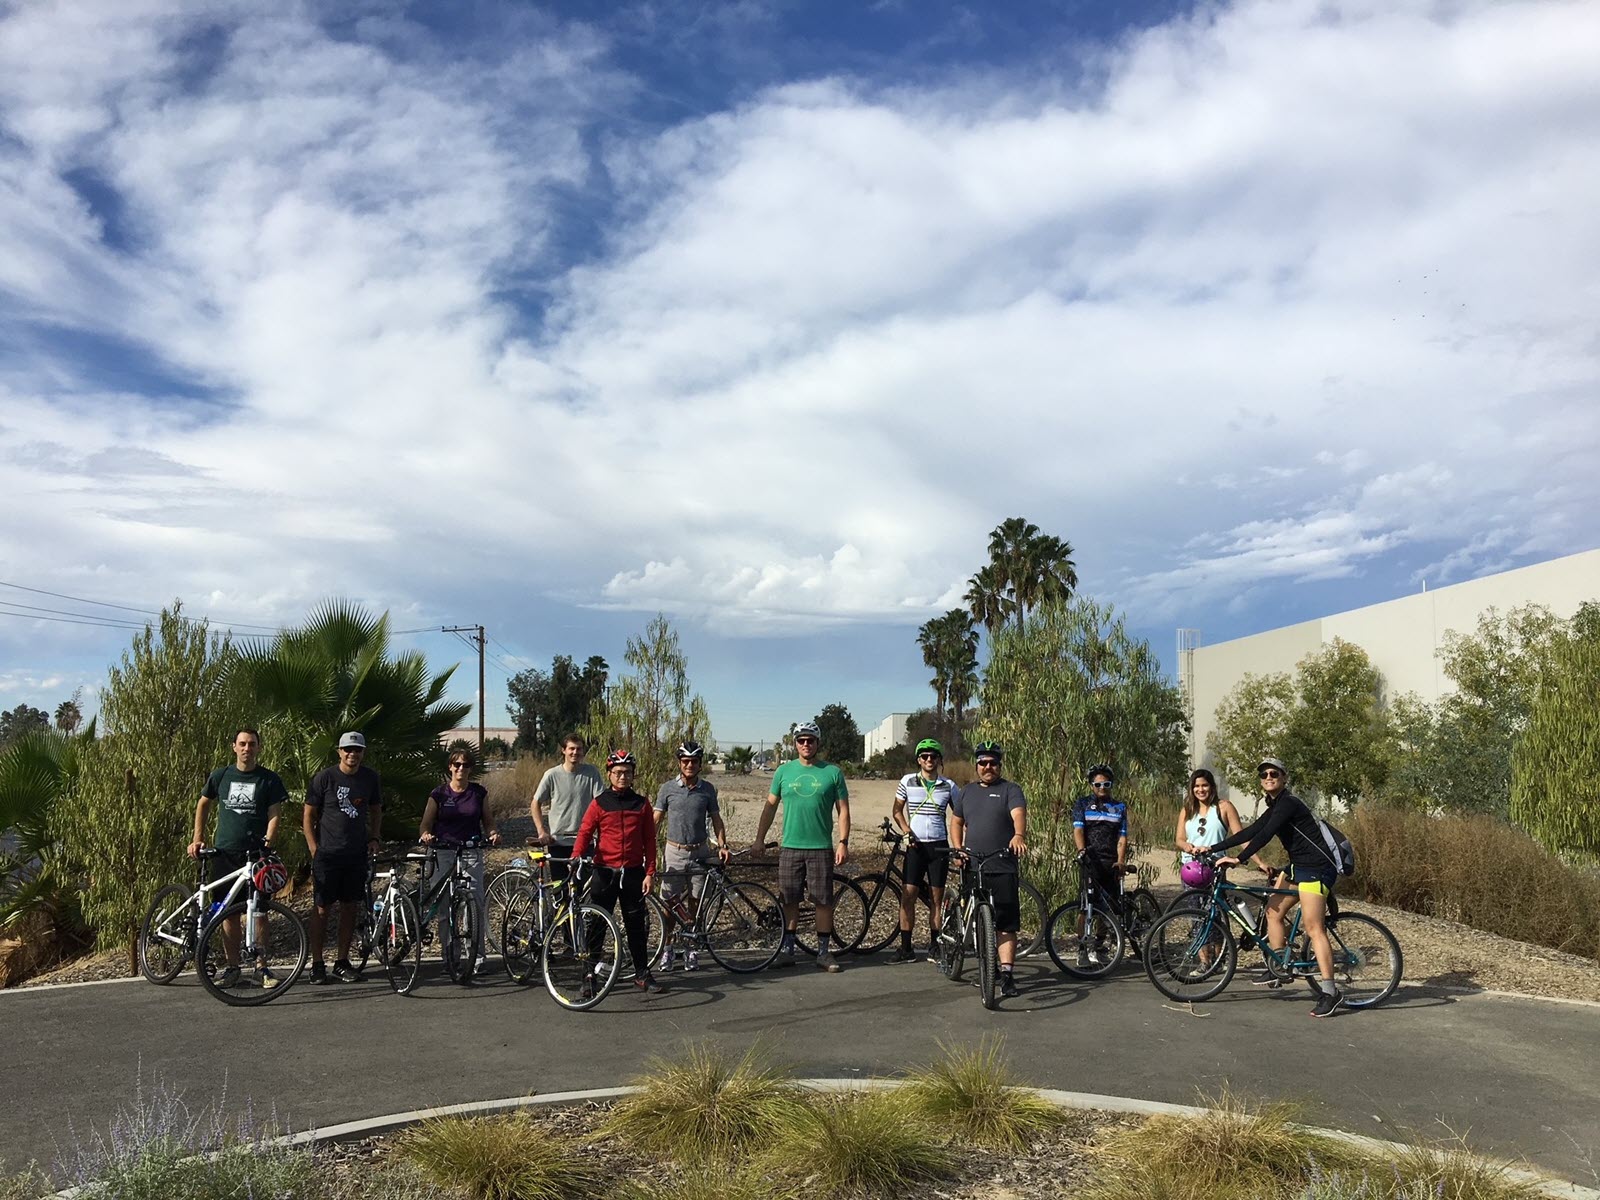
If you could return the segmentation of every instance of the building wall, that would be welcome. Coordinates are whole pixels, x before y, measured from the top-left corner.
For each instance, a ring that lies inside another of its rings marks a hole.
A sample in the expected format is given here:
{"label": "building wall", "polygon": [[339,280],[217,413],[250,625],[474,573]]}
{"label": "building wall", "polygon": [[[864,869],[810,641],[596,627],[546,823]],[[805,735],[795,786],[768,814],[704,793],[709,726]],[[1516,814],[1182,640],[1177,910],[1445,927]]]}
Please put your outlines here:
{"label": "building wall", "polygon": [[872,729],[864,734],[865,757],[869,759],[877,754],[904,743],[907,738],[910,713],[892,713]]}
{"label": "building wall", "polygon": [[1447,632],[1470,633],[1486,609],[1506,610],[1532,603],[1542,604],[1561,617],[1570,617],[1585,600],[1600,600],[1600,550],[1593,550],[1474,580],[1429,590],[1390,601],[1196,649],[1193,661],[1194,730],[1190,758],[1202,765],[1210,765],[1204,753],[1206,735],[1215,728],[1215,708],[1247,673],[1292,672],[1301,659],[1337,638],[1362,646],[1384,678],[1388,697],[1413,692],[1431,703],[1454,688],[1444,673],[1437,653]]}

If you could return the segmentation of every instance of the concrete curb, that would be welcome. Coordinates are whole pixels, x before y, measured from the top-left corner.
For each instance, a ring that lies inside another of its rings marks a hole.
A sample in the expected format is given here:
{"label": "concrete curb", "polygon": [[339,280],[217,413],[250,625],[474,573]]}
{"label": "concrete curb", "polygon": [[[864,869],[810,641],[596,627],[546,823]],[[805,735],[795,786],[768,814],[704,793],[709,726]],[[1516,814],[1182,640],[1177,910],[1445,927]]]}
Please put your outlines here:
{"label": "concrete curb", "polygon": [[[434,1119],[493,1115],[498,1113],[616,1099],[642,1090],[636,1085],[520,1096],[395,1113],[274,1138],[273,1145],[304,1146],[356,1140],[398,1130]],[[1201,1117],[1209,1111],[1202,1107],[1053,1089],[1027,1089],[1062,1108],[1130,1115]],[[1514,1180],[1531,1185],[1553,1200],[1600,1200],[1600,1191],[1512,1166],[1506,1169]],[[889,1090],[903,1086],[903,1081],[892,1079],[817,1079],[796,1079],[799,1086],[820,1092]],[[1403,1148],[1401,1144],[1342,1131],[1312,1126],[1299,1126],[1304,1130],[1359,1148],[1380,1153]],[[73,1200],[81,1189],[71,1188],[53,1194],[59,1200]]]}

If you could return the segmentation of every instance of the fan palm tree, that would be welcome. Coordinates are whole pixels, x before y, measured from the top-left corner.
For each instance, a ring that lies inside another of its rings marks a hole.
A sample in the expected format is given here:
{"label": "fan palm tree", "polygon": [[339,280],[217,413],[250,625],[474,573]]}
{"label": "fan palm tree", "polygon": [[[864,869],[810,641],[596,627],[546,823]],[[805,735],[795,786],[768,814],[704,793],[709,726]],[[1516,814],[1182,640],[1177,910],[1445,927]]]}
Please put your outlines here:
{"label": "fan palm tree", "polygon": [[49,730],[26,734],[0,753],[0,929],[6,928],[37,904],[50,908],[59,919],[60,909],[72,906],[74,891],[59,874],[56,840],[48,826],[61,798],[77,777],[80,747],[95,736],[92,722],[80,737]]}
{"label": "fan palm tree", "polygon": [[78,700],[78,692],[73,697],[60,703],[55,710],[54,717],[55,728],[61,732],[70,735],[76,732],[82,721],[82,712]]}
{"label": "fan palm tree", "polygon": [[1010,614],[1011,606],[1005,578],[994,563],[989,563],[976,572],[969,582],[968,590],[963,598],[973,618],[992,634],[1003,625]]}
{"label": "fan palm tree", "polygon": [[922,651],[924,663],[935,672],[930,682],[936,694],[936,715],[941,721],[944,715],[948,691],[944,664],[947,654],[945,646],[945,629],[942,618],[932,618],[919,627],[917,642]]}
{"label": "fan palm tree", "polygon": [[1020,629],[1029,611],[1047,600],[1065,600],[1076,590],[1077,582],[1072,546],[1066,540],[1042,533],[1037,525],[1020,517],[1008,518],[991,531],[988,546],[990,564],[974,576],[965,599],[976,617],[991,633],[1013,614]]}

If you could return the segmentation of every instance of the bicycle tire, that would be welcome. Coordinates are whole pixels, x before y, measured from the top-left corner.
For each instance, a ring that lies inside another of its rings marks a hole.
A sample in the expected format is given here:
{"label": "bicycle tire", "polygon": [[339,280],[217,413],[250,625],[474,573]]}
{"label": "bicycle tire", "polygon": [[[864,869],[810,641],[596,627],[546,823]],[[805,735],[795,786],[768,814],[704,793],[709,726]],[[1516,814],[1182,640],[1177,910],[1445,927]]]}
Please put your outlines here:
{"label": "bicycle tire", "polygon": [[1046,928],[1045,945],[1050,958],[1063,973],[1079,979],[1096,980],[1109,975],[1121,961],[1126,949],[1125,937],[1121,926],[1110,913],[1097,905],[1091,909],[1090,917],[1083,929],[1078,929],[1083,906],[1075,900],[1060,905],[1052,914]]}
{"label": "bicycle tire", "polygon": [[350,961],[358,972],[363,970],[375,954],[377,947],[377,913],[388,885],[380,887],[377,878],[369,879],[369,891],[364,901],[358,905],[356,926],[353,932],[350,955]]}
{"label": "bicycle tire", "polygon": [[1233,978],[1237,964],[1237,945],[1224,914],[1210,910],[1195,910],[1185,908],[1167,912],[1147,934],[1143,957],[1146,974],[1158,991],[1174,1001],[1191,1003],[1209,1000],[1226,988]]}
{"label": "bicycle tire", "polygon": [[511,896],[502,919],[500,938],[503,967],[512,982],[525,985],[531,981],[538,968],[544,932],[541,916],[538,893],[534,891],[520,891]]}
{"label": "bicycle tire", "polygon": [[584,1011],[594,1008],[610,993],[620,975],[624,941],[616,919],[606,910],[596,905],[584,904],[549,928],[541,948],[540,965],[547,992],[561,1007],[574,1011]]}
{"label": "bicycle tire", "polygon": [[[860,885],[852,878],[836,874],[834,878],[833,935],[835,953],[849,953],[854,951],[866,935],[867,899]],[[809,903],[802,905],[795,943],[806,953],[814,956],[817,952],[817,944],[814,932],[814,908]],[[799,932],[809,927],[811,932]],[[810,919],[805,915],[810,910]]]}
{"label": "bicycle tire", "polygon": [[477,916],[475,899],[469,894],[458,891],[453,894],[447,920],[447,935],[441,951],[447,977],[453,982],[460,984],[470,984],[474,971]]}
{"label": "bicycle tire", "polygon": [[1327,922],[1334,955],[1334,981],[1344,995],[1343,1003],[1348,1007],[1358,1009],[1373,1007],[1390,997],[1398,987],[1403,971],[1403,955],[1398,942],[1388,928],[1372,917],[1358,913],[1345,913]]}
{"label": "bicycle tire", "polygon": [[[309,955],[309,939],[304,921],[291,909],[276,900],[258,899],[256,920],[267,924],[265,954],[258,945],[257,963],[250,964],[249,969],[259,971],[258,964],[263,961],[277,976],[277,983],[269,988],[258,982],[254,987],[242,987],[245,977],[242,970],[236,985],[225,985],[226,954],[224,922],[229,919],[247,920],[248,902],[239,901],[223,910],[201,930],[196,950],[197,967],[202,984],[214,997],[231,1006],[256,1006],[267,1003],[289,991],[302,973]],[[245,930],[241,928],[241,968],[246,952],[243,942]]]}
{"label": "bicycle tire", "polygon": [[859,954],[872,954],[881,952],[898,939],[902,890],[882,872],[864,877],[857,881],[864,895],[868,897],[864,936],[855,951]]}
{"label": "bicycle tire", "polygon": [[975,913],[976,952],[978,960],[978,985],[983,1006],[989,1010],[995,1010],[998,1002],[998,962],[993,910],[989,904],[980,902]]}
{"label": "bicycle tire", "polygon": [[1142,957],[1142,945],[1145,936],[1163,914],[1160,904],[1149,889],[1141,886],[1124,895],[1123,900],[1125,914],[1124,929],[1129,945],[1129,952]]}
{"label": "bicycle tire", "polygon": [[385,903],[378,917],[378,956],[384,965],[387,978],[393,992],[399,995],[410,995],[420,975],[422,942],[420,921],[415,904],[408,894],[396,891],[391,902]]}
{"label": "bicycle tire", "polygon": [[182,885],[170,883],[157,892],[141,924],[139,944],[139,959],[141,970],[148,981],[163,986],[173,981],[195,954],[196,940],[196,914],[193,893]]}
{"label": "bicycle tire", "polygon": [[1045,944],[1049,910],[1042,895],[1037,888],[1026,880],[1019,878],[1019,900],[1020,926],[1017,938],[1017,956],[1026,957],[1038,953]]}
{"label": "bicycle tire", "polygon": [[512,897],[520,891],[531,890],[536,886],[532,870],[513,867],[502,871],[489,881],[485,893],[485,903],[484,940],[488,953],[497,954],[502,953],[501,932],[506,912]]}
{"label": "bicycle tire", "polygon": [[946,892],[944,910],[939,932],[938,969],[950,981],[960,981],[964,967],[966,933],[962,923],[959,889],[951,889]]}
{"label": "bicycle tire", "polygon": [[751,973],[765,969],[777,958],[784,931],[783,911],[777,897],[760,885],[742,882],[727,885],[712,897],[699,916],[707,950],[717,963],[733,973]]}

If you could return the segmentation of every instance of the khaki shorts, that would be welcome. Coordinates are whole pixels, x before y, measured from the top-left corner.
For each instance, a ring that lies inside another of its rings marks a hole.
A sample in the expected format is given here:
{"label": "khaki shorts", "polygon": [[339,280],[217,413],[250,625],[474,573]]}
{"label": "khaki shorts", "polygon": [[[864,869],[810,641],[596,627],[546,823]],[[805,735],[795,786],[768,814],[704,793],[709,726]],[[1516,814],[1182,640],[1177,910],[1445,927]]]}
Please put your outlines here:
{"label": "khaki shorts", "polygon": [[691,869],[694,865],[717,860],[718,855],[714,845],[703,843],[691,850],[686,850],[668,843],[664,848],[661,876],[661,887],[663,895],[678,896],[688,891],[697,899],[703,895],[706,883],[706,872],[702,869]]}

